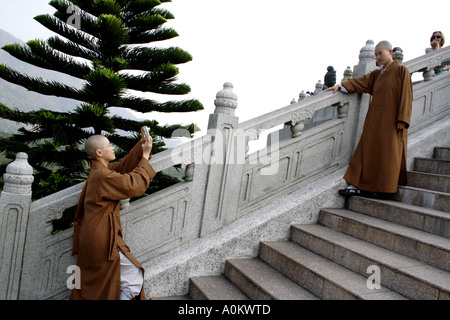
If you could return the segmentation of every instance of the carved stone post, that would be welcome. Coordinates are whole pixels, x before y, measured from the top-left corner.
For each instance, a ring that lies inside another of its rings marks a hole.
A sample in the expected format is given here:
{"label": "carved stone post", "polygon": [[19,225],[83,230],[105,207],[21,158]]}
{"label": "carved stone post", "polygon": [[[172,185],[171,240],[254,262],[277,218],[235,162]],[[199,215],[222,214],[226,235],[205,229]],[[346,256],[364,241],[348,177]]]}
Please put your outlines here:
{"label": "carved stone post", "polygon": [[3,176],[5,182],[0,199],[0,300],[15,300],[19,298],[19,292],[22,269],[22,262],[24,254],[27,226],[31,199],[31,185],[34,179],[33,175],[33,168],[27,163],[28,156],[24,153],[18,153],[14,162],[10,163],[6,168],[6,172]]}
{"label": "carved stone post", "polygon": [[233,177],[233,170],[240,170],[236,164],[236,159],[240,152],[245,152],[245,150],[235,150],[235,135],[238,128],[238,119],[234,114],[237,104],[237,96],[234,92],[232,83],[227,82],[217,94],[214,103],[216,107],[214,113],[209,116],[208,133],[212,136],[212,140],[209,166],[209,170],[204,208],[204,212],[201,230],[201,236],[205,235],[222,227],[230,219],[234,219],[227,216],[230,211],[233,215],[234,208],[232,202],[225,200],[232,197],[234,202],[237,198],[239,188],[233,184],[237,183]]}
{"label": "carved stone post", "polygon": [[[375,46],[373,40],[367,40],[366,44],[360,51],[359,60],[359,64],[354,67],[353,77],[357,78],[373,71],[378,68],[376,64],[375,52]],[[359,115],[355,123],[357,127],[355,133],[358,138],[361,135],[365,118],[371,98],[369,94],[362,94],[361,97],[360,104]],[[353,151],[356,147],[356,145],[353,145]],[[358,139],[354,142],[357,143]]]}

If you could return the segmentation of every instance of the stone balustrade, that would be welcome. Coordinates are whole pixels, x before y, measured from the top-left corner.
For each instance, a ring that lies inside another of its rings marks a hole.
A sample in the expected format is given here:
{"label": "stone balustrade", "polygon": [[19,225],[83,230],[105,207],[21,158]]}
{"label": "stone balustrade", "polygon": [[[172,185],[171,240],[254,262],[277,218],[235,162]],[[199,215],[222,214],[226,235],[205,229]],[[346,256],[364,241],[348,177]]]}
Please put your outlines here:
{"label": "stone balustrade", "polygon": [[[370,99],[369,95],[321,92],[321,83],[317,85],[317,94],[307,99],[300,93],[298,101],[276,110],[241,123],[235,115],[239,100],[231,83],[225,83],[223,89],[217,93],[214,112],[210,115],[207,132],[204,136],[188,141],[173,148],[154,155],[150,162],[157,172],[179,164],[187,170],[184,181],[133,202],[121,201],[122,225],[126,241],[139,261],[156,266],[152,261],[181,247],[190,250],[188,245],[202,241],[278,199],[346,167],[356,146]],[[52,221],[60,218],[64,210],[77,204],[83,183],[36,201],[31,201],[32,164],[28,164],[26,154],[19,153],[16,160],[9,165],[4,175],[5,185],[0,200],[0,299],[66,299],[70,291],[67,285],[68,267],[74,264],[76,257],[71,256],[73,228],[52,236]],[[405,63],[412,73],[423,72],[425,81],[415,83],[412,122],[409,133],[419,137],[432,124],[440,123],[450,116],[450,73],[434,77],[432,69],[450,59],[450,48],[445,48]],[[359,64],[345,70],[343,79],[364,74],[376,68],[373,41],[369,40],[361,50]],[[323,110],[332,110],[332,116],[311,126],[310,119]],[[248,145],[264,137],[263,132],[271,132],[261,149],[251,150]],[[448,136],[448,121],[442,127],[443,136]],[[152,271],[149,274],[145,282],[152,282]],[[179,268],[178,275],[187,277]],[[195,254],[189,252],[188,256],[193,258]],[[218,262],[210,259],[211,265]],[[217,259],[224,259],[219,253]],[[233,230],[237,234],[243,231]]]}

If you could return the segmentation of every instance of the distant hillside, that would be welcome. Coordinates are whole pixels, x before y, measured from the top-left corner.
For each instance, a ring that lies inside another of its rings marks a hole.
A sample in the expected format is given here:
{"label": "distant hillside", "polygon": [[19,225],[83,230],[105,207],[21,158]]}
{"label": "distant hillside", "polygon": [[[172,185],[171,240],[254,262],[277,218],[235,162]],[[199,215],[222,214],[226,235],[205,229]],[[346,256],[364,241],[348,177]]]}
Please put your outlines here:
{"label": "distant hillside", "polygon": [[[65,112],[73,110],[79,103],[79,101],[51,96],[47,96],[32,92],[20,86],[12,84],[0,78],[0,102],[11,108],[16,108],[22,111],[26,111],[37,110],[42,108],[56,111]],[[9,67],[19,72],[35,77],[40,77],[46,80],[51,80],[60,82],[78,88],[82,88],[82,80],[57,72],[37,67],[21,61],[13,57],[5,51],[0,49],[0,64],[4,64]],[[0,29],[0,48],[5,45],[14,43],[25,44],[25,42],[15,37],[4,30]],[[13,133],[22,125],[0,118],[0,132]],[[124,109],[114,108],[114,113],[124,118],[137,120],[138,119],[127,110]]]}

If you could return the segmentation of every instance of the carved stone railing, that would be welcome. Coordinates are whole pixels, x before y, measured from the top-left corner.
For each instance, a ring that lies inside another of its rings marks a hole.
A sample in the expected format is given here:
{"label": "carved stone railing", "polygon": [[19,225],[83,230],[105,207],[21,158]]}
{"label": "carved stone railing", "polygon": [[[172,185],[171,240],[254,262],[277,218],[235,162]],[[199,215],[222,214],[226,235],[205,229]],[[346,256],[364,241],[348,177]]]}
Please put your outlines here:
{"label": "carved stone railing", "polygon": [[[278,198],[347,166],[358,140],[370,99],[369,95],[320,92],[305,100],[299,95],[299,101],[241,123],[234,114],[238,99],[231,84],[227,82],[216,97],[214,113],[210,115],[207,134],[155,155],[149,162],[157,172],[180,164],[186,171],[184,181],[133,202],[121,201],[122,225],[126,241],[135,256],[143,264],[182,245],[200,240]],[[33,202],[31,196],[32,169],[25,154],[21,153],[8,167],[4,176],[5,184],[0,200],[0,299],[66,299],[70,291],[67,285],[68,267],[75,264],[76,257],[71,256],[73,228],[52,235],[52,221],[60,218],[65,210],[77,204],[83,183]],[[411,135],[450,115],[450,73],[433,77],[431,69],[450,59],[449,47],[405,63],[412,72],[424,72],[426,81],[414,83],[414,96]],[[360,53],[360,63],[353,68],[353,76],[359,76],[376,69],[373,41],[368,41]],[[334,109],[334,116],[305,130],[305,125],[317,112]],[[348,67],[343,78],[351,76],[351,71]],[[266,141],[265,133],[269,133]]]}
{"label": "carved stone railing", "polygon": [[446,47],[432,52],[431,52],[423,56],[416,58],[405,63],[411,73],[422,72],[423,74],[424,81],[429,81],[434,79],[435,75],[434,69],[443,65],[444,64],[450,64],[450,47]]}

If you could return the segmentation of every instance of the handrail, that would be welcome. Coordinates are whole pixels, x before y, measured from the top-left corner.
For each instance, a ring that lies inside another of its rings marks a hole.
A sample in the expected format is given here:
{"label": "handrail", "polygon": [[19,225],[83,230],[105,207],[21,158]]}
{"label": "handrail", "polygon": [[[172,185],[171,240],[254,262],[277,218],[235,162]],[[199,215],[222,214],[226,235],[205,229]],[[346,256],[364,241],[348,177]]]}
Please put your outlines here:
{"label": "handrail", "polygon": [[440,66],[443,62],[450,61],[450,47],[446,47],[429,53],[408,61],[404,63],[409,69],[410,73],[421,72],[429,70],[434,68]]}
{"label": "handrail", "polygon": [[240,129],[245,130],[256,129],[260,131],[269,129],[277,125],[290,122],[294,124],[299,121],[302,121],[312,117],[315,111],[331,106],[335,106],[342,105],[348,102],[348,96],[345,95],[339,92],[335,94],[320,92],[320,93],[309,98],[262,115],[238,124]]}

